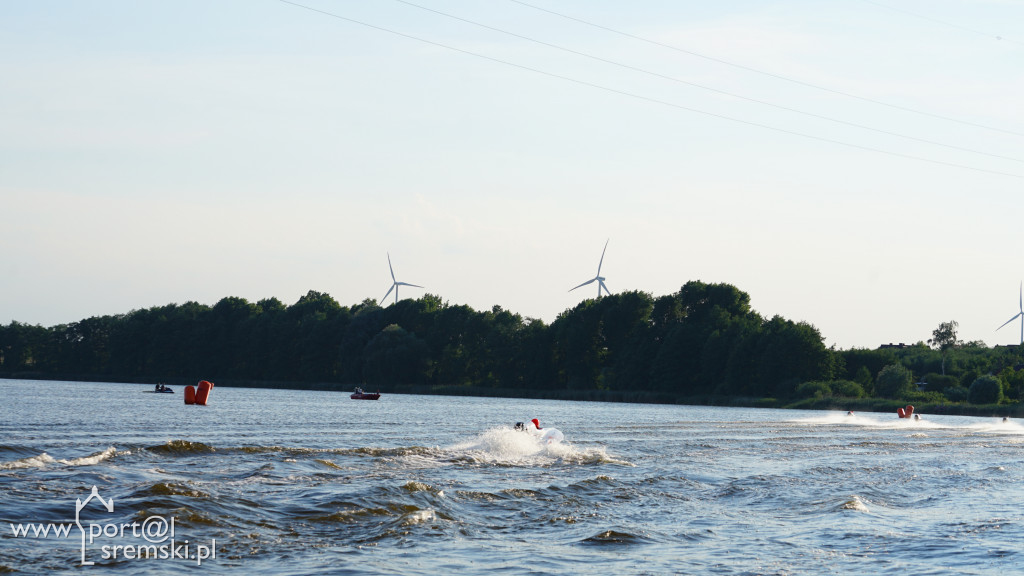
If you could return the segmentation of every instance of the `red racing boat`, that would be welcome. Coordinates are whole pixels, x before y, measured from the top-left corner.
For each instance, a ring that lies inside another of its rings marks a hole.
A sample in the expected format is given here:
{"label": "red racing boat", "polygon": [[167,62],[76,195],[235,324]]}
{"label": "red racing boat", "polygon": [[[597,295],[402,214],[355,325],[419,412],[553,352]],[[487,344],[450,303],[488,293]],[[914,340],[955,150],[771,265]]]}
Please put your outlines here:
{"label": "red racing boat", "polygon": [[356,388],[354,392],[350,397],[351,399],[356,400],[378,400],[380,397],[379,391],[378,393],[368,393],[364,392],[361,388]]}

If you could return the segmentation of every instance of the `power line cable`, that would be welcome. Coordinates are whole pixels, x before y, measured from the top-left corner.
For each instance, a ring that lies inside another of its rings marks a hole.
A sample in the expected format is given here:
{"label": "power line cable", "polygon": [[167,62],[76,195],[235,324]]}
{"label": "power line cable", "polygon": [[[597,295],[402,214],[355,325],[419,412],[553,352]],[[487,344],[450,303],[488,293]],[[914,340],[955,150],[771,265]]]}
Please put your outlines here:
{"label": "power line cable", "polygon": [[1024,137],[1023,133],[924,111],[863,96],[823,86],[729,61],[675,46],[605,26],[562,13],[531,4],[522,0],[508,0],[517,4],[582,24],[646,43],[751,72],[822,91],[902,111],[960,124],[1016,136]]}
{"label": "power line cable", "polygon": [[942,20],[925,15],[871,0],[862,0],[862,1],[882,8],[901,13],[932,22],[951,27],[996,40],[1008,42],[1024,46],[1024,43],[998,35],[996,35],[951,22]]}
{"label": "power line cable", "polygon": [[396,2],[462,22],[568,53],[633,71],[754,103],[801,115],[904,139],[1009,161],[1024,163],[1024,159],[1010,157],[908,135],[827,116],[765,101],[674,77],[590,54],[491,26],[405,0],[395,0]]}
{"label": "power line cable", "polygon": [[773,126],[694,108],[605,86],[489,56],[365,22],[288,0],[279,0],[280,2],[333,18],[437,47],[542,75],[615,94],[690,112],[812,140],[834,144],[851,148],[939,165],[964,169],[978,172],[1023,179],[1024,175],[982,168],[939,160],[841,141]]}

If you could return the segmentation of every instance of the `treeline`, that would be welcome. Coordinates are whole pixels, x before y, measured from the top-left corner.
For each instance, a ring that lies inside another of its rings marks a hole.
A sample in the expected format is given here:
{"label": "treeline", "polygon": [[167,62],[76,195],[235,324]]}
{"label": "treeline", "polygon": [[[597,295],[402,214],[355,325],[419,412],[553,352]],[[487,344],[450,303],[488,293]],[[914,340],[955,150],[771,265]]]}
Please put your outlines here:
{"label": "treeline", "polygon": [[[885,395],[896,398],[922,393],[913,374],[932,374],[941,363],[941,354],[923,345],[906,350],[836,350],[827,348],[815,326],[778,317],[764,318],[750,308],[750,296],[731,285],[690,281],[674,294],[656,297],[642,292],[627,292],[585,301],[558,316],[550,325],[495,307],[487,312],[450,304],[433,294],[381,308],[372,299],[346,308],[324,293],[311,291],[289,306],[274,298],[254,302],[227,296],[211,307],[193,302],[161,306],[46,328],[14,322],[0,328],[0,376],[153,382],[208,380],[253,384],[275,382],[344,389],[357,385],[380,391],[454,389],[473,393],[566,391],[569,397],[601,397],[672,402],[699,397],[732,397],[788,399]],[[946,358],[947,375],[931,392],[958,395],[972,376],[1004,371],[1018,362],[1013,352],[981,348]],[[892,388],[878,377],[892,364],[908,370],[911,385]],[[1020,384],[1003,384],[1003,399],[1019,398]]]}

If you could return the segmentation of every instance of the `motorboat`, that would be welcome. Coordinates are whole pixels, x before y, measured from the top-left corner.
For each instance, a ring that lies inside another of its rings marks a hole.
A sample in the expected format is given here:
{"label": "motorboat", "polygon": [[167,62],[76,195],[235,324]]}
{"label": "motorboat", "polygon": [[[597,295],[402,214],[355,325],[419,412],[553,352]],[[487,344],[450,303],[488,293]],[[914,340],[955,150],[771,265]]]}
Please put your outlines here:
{"label": "motorboat", "polygon": [[360,388],[356,388],[354,392],[350,397],[351,399],[356,400],[378,400],[380,397],[380,393],[369,393],[365,392]]}

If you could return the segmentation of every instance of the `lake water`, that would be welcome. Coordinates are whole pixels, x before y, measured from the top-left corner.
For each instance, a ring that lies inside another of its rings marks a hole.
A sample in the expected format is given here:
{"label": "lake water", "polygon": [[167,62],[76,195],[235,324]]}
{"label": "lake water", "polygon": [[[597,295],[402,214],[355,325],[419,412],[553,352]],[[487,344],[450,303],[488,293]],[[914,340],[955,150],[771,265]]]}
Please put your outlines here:
{"label": "lake water", "polygon": [[[0,380],[0,572],[138,573],[361,574],[1000,574],[1024,572],[1024,425],[998,419],[924,415],[921,421],[898,420],[894,414],[822,412],[384,394],[379,401],[352,401],[343,393],[214,387],[208,406],[184,406],[182,392],[155,395],[147,385]],[[545,446],[511,425],[534,418],[565,433],[564,442]],[[26,535],[32,528],[68,526],[65,534]],[[76,519],[76,500],[86,501]]]}

